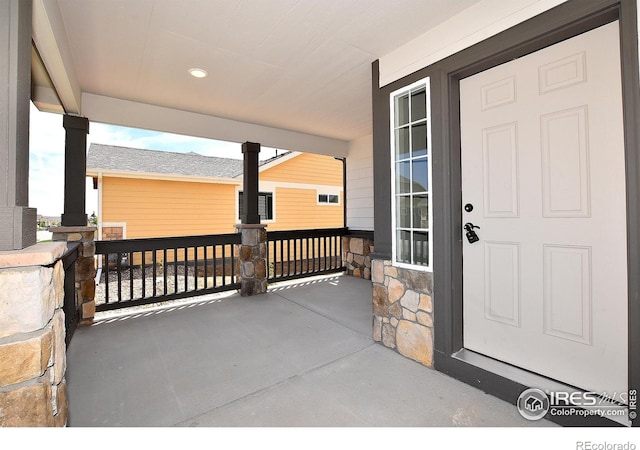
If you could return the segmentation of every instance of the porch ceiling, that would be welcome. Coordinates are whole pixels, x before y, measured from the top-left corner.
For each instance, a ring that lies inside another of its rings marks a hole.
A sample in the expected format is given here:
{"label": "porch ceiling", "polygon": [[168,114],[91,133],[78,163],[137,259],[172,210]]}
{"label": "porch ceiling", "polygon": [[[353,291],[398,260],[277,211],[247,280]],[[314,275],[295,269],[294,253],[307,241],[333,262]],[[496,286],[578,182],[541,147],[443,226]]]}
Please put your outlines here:
{"label": "porch ceiling", "polygon": [[[282,137],[288,132],[326,138],[316,144],[330,147],[371,133],[370,63],[472,5],[479,0],[405,0],[398,2],[383,0],[268,0],[218,1],[192,0],[34,0],[34,42],[66,112],[83,114],[92,120],[195,135],[216,134],[202,137],[235,139],[236,135],[219,131],[237,125],[260,125],[262,132],[273,129]],[[209,76],[203,79],[192,78],[186,71],[193,66],[208,70]],[[193,126],[194,118],[202,122],[203,126]],[[125,110],[135,110],[136,114],[127,115]]]}

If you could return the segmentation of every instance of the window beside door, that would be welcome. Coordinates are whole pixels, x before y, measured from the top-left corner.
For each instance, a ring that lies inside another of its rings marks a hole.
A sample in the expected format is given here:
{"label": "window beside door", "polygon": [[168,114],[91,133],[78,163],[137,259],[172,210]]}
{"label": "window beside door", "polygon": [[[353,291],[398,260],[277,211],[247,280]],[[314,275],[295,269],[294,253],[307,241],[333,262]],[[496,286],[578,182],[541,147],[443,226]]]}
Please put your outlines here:
{"label": "window beside door", "polygon": [[392,183],[392,200],[393,262],[397,265],[403,265],[427,269],[431,268],[431,248],[430,244],[431,218],[430,112],[429,99],[429,79],[427,78],[395,92],[390,95]]}

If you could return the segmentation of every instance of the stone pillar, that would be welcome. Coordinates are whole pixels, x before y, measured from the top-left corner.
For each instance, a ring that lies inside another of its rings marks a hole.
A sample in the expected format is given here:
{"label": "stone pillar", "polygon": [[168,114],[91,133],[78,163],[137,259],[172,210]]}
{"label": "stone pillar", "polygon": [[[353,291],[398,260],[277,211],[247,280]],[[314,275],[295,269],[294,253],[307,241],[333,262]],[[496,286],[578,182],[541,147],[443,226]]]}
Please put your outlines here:
{"label": "stone pillar", "polygon": [[0,89],[0,251],[23,249],[36,243],[36,209],[28,207],[29,175],[29,117],[31,86],[31,66],[32,2],[28,0],[1,0],[0,5],[0,77],[1,82]]}
{"label": "stone pillar", "polygon": [[235,227],[241,235],[241,243],[237,248],[237,252],[236,256],[238,259],[237,277],[241,285],[240,292],[241,296],[249,296],[267,292],[267,287],[266,248],[267,240],[266,225],[258,224],[239,224]]}
{"label": "stone pillar", "polygon": [[66,368],[65,323],[63,308],[64,298],[64,271],[61,258],[66,248],[63,243],[40,243],[23,250],[0,252],[0,427],[25,427],[66,426],[68,411],[65,374]]}
{"label": "stone pillar", "polygon": [[75,116],[65,115],[63,119],[63,125],[66,131],[65,144],[65,177],[64,200],[64,212],[61,217],[62,227],[87,226],[87,217],[85,209],[86,195],[86,141],[89,130],[89,122],[87,118]]}
{"label": "stone pillar", "polygon": [[[368,237],[360,236],[352,236],[348,235],[342,237],[342,246],[343,252],[342,256],[343,264],[346,269],[346,273],[352,276],[369,280],[371,277],[371,259],[370,254],[374,252],[374,241]],[[373,233],[366,233],[367,236],[372,236]]]}
{"label": "stone pillar", "polygon": [[53,241],[79,242],[81,244],[79,250],[79,255],[75,265],[75,279],[77,306],[80,313],[80,325],[90,325],[93,321],[95,313],[95,280],[96,274],[95,257],[95,233],[97,228],[92,226],[77,226],[75,227],[58,227],[49,229],[53,234]]}
{"label": "stone pillar", "polygon": [[371,277],[373,288],[373,339],[387,347],[395,350],[402,355],[429,367],[433,366],[434,335],[433,330],[432,274],[428,272],[396,267],[388,260],[372,259],[372,266]]}
{"label": "stone pillar", "polygon": [[258,204],[259,186],[259,161],[260,143],[246,142],[242,144],[242,152],[244,156],[243,171],[243,214],[241,218],[242,224],[260,224]]}

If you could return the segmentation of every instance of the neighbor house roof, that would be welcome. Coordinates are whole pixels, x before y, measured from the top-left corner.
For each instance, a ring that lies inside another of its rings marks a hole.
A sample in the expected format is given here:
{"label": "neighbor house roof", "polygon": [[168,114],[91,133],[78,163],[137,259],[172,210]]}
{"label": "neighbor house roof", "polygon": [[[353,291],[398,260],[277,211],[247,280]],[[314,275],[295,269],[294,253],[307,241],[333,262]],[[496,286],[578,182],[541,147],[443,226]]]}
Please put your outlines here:
{"label": "neighbor house roof", "polygon": [[[92,143],[87,156],[87,170],[89,175],[101,172],[109,172],[169,175],[194,177],[221,178],[236,178],[242,175],[243,169],[243,160],[206,156],[191,152],[185,153],[141,149]],[[272,164],[276,160],[295,152],[288,152],[265,161],[260,164]]]}
{"label": "neighbor house roof", "polygon": [[150,173],[222,178],[233,178],[242,172],[243,161],[234,159],[203,156],[195,153],[181,153],[140,149],[91,143],[87,158],[87,169],[94,171],[111,171],[141,173]]}

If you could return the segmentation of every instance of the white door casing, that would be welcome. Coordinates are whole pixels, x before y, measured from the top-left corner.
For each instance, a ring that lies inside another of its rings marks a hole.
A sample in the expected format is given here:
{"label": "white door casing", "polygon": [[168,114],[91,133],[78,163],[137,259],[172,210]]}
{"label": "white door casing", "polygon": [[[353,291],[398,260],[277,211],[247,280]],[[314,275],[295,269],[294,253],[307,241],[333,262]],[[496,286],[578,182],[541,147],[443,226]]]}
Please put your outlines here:
{"label": "white door casing", "polygon": [[614,22],[460,81],[461,115],[462,203],[474,205],[471,212],[463,211],[463,223],[473,222],[480,240],[471,245],[463,235],[463,327],[465,348],[583,389],[610,394],[627,391],[627,300],[626,197],[618,23]]}

